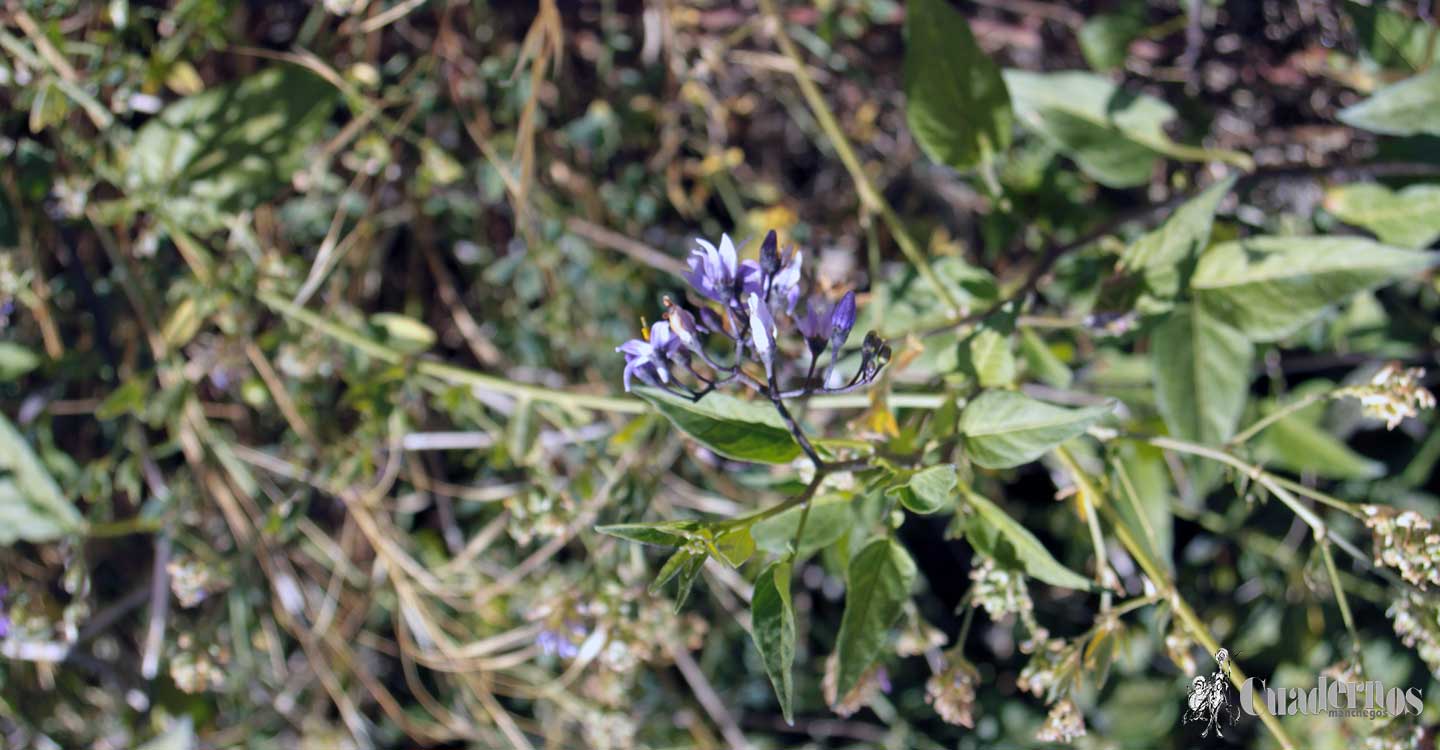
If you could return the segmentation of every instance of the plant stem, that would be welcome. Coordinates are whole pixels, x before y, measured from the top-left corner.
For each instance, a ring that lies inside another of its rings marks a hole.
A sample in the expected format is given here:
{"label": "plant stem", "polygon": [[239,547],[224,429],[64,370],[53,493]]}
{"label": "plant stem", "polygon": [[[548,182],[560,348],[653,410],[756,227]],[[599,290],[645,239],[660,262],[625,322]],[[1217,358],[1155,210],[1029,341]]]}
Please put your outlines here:
{"label": "plant stem", "polygon": [[[1113,529],[1113,533],[1159,590],[1159,594],[1170,604],[1181,624],[1209,653],[1216,654],[1221,647],[1190,605],[1179,592],[1173,581],[1143,546],[1136,541],[1113,508],[1105,504],[1099,506],[1099,510]],[[1268,731],[1285,750],[1295,750],[1296,746],[1285,730],[1262,702],[1254,705],[1257,714]],[[1242,689],[1247,677],[1233,660],[1227,675],[1237,690]]]}
{"label": "plant stem", "polygon": [[1241,445],[1274,423],[1316,402],[1332,397],[1335,393],[1327,391],[1320,393],[1315,393],[1294,401],[1272,412],[1254,423],[1233,437],[1226,443],[1227,447],[1233,447]]}
{"label": "plant stem", "polygon": [[761,11],[770,19],[778,46],[791,65],[791,72],[812,112],[855,184],[862,206],[881,216],[901,250],[939,297],[959,316],[965,316],[966,310],[950,289],[942,283],[894,210],[874,186],[825,99],[807,70],[805,63],[784,28],[784,20],[776,10],[773,0],[760,0]]}

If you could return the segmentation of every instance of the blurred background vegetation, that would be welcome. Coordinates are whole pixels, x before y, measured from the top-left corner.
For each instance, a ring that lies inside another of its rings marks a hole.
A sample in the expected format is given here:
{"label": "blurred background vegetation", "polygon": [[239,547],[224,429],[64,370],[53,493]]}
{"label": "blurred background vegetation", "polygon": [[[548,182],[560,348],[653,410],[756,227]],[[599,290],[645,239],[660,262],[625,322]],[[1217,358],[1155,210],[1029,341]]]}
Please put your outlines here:
{"label": "blurred background vegetation", "polygon": [[[1032,286],[1039,304],[1019,367],[1049,395],[1118,396],[1139,419],[1158,424],[1145,348],[1111,316],[1104,279],[1121,247],[1227,168],[1224,159],[1140,162],[1140,180],[1096,178],[1045,138],[1024,134],[980,170],[961,173],[926,159],[905,125],[903,4],[886,0],[784,4],[777,13],[798,55],[777,48],[776,21],[749,2],[403,0],[95,2],[7,0],[0,10],[0,580],[8,626],[0,656],[0,746],[17,748],[718,747],[1029,747],[1045,708],[1015,684],[1024,662],[1010,625],[977,616],[965,649],[980,671],[973,730],[946,724],[926,702],[924,656],[888,657],[886,689],[848,717],[827,708],[820,680],[840,620],[844,557],[827,549],[795,574],[800,627],[795,726],[784,724],[747,631],[751,568],[708,563],[697,592],[680,611],[645,589],[663,557],[592,530],[599,523],[740,514],[793,492],[792,476],[727,462],[690,445],[640,401],[622,397],[618,346],[659,310],[695,237],[754,237],[772,227],[801,246],[825,285],[861,291],[868,323],[919,355],[888,384],[895,409],[860,395],[807,416],[836,434],[877,435],[956,377],[955,340],[917,335],[947,313],[921,283],[876,208],[883,201],[968,305]],[[1411,232],[1440,209],[1392,225],[1347,213],[1342,185],[1381,178],[1392,188],[1440,173],[1440,142],[1433,136],[1381,138],[1339,123],[1335,113],[1386,83],[1428,68],[1438,52],[1429,1],[956,2],[984,53],[1008,69],[1088,71],[1174,106],[1171,139],[1254,160],[1216,224],[1216,235]],[[1249,672],[1299,686],[1342,657],[1343,630],[1304,526],[1235,477],[1175,482],[1160,455],[1136,454],[1139,478],[1175,507],[1166,533],[1180,586]],[[1339,403],[1260,443],[1252,457],[1351,501],[1391,503],[1438,516],[1434,413],[1387,433]],[[1262,358],[1253,382],[1255,416],[1298,391],[1366,378],[1385,359],[1434,364],[1438,294],[1430,280],[1359,295]],[[1108,682],[1085,695],[1090,747],[1190,747],[1200,739],[1178,719],[1191,673],[1165,656],[1168,621],[1151,614],[1130,621]],[[923,582],[901,628],[920,654],[960,635],[972,554],[939,517],[915,517],[900,528]],[[1440,687],[1385,616],[1394,592],[1347,559],[1344,572],[1371,676],[1422,688],[1440,720]],[[1038,464],[990,478],[992,490],[1064,562],[1084,571],[1090,542],[1083,522],[1057,504],[1053,467]],[[1070,636],[1092,625],[1085,595],[1034,585],[1035,606],[1050,631]],[[1355,748],[1374,722],[1300,719],[1285,723],[1305,748]],[[1212,746],[1267,742],[1252,720]],[[863,199],[845,158],[877,189],[880,202]],[[815,82],[827,111],[804,99],[795,74]],[[1335,525],[1368,549],[1361,526],[1340,517]]]}

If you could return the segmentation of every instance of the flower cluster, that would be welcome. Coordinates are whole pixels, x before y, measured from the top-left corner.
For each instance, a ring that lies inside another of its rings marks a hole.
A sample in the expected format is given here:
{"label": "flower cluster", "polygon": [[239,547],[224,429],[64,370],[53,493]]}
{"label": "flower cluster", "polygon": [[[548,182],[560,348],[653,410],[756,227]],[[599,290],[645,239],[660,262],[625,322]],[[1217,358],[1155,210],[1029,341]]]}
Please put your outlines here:
{"label": "flower cluster", "polygon": [[1347,389],[1350,394],[1360,399],[1365,415],[1384,420],[1388,429],[1393,431],[1405,418],[1417,416],[1419,411],[1436,407],[1435,396],[1420,384],[1426,372],[1423,368],[1402,369],[1401,364],[1392,361],[1380,369],[1368,384]]}
{"label": "flower cluster", "polygon": [[1440,609],[1422,593],[1411,590],[1405,592],[1391,604],[1386,613],[1392,619],[1394,630],[1406,647],[1415,649],[1434,675],[1440,676]]}
{"label": "flower cluster", "polygon": [[1037,644],[1030,659],[1022,670],[1017,681],[1019,689],[1043,699],[1048,703],[1059,697],[1068,694],[1078,674],[1081,653],[1078,645],[1060,638],[1045,640]]}
{"label": "flower cluster", "polygon": [[[725,235],[718,246],[702,239],[690,257],[686,280],[703,302],[693,313],[667,296],[665,318],[647,327],[642,338],[629,340],[616,349],[625,356],[623,380],[627,392],[638,382],[696,400],[715,388],[737,381],[771,397],[790,398],[816,393],[842,393],[870,384],[888,361],[892,351],[873,331],[866,334],[860,351],[861,363],[849,380],[838,376],[835,371],[856,319],[856,296],[850,291],[834,302],[816,291],[802,301],[802,253],[796,249],[781,253],[774,230],[762,240],[758,260],[739,260],[737,246]],[[799,333],[809,354],[808,366],[799,387],[787,391],[778,384],[783,356],[780,334],[785,321]],[[733,351],[733,358],[724,363],[705,345],[719,339]],[[764,381],[742,369],[750,361],[764,370]],[[822,373],[816,373],[827,349],[830,355]]]}
{"label": "flower cluster", "polygon": [[933,674],[926,684],[926,702],[931,705],[939,716],[948,723],[969,728],[974,728],[974,717],[973,713],[976,696],[975,688],[979,680],[979,673],[970,663],[956,655],[943,657],[944,668]]}
{"label": "flower cluster", "polygon": [[1062,743],[1069,743],[1087,733],[1083,715],[1073,700],[1067,698],[1057,702],[1053,705],[1043,725],[1036,735],[1036,739],[1041,742]]}
{"label": "flower cluster", "polygon": [[1434,531],[1430,520],[1414,511],[1365,504],[1362,508],[1366,525],[1373,535],[1375,564],[1395,568],[1405,580],[1422,588],[1440,584],[1440,534]]}
{"label": "flower cluster", "polygon": [[972,581],[971,599],[972,605],[983,607],[992,621],[1005,622],[1012,616],[1018,616],[1030,636],[1028,642],[1046,640],[1049,632],[1040,626],[1034,615],[1034,605],[1023,575],[1017,572],[1000,567],[992,557],[977,555],[972,561],[972,567],[969,575]]}

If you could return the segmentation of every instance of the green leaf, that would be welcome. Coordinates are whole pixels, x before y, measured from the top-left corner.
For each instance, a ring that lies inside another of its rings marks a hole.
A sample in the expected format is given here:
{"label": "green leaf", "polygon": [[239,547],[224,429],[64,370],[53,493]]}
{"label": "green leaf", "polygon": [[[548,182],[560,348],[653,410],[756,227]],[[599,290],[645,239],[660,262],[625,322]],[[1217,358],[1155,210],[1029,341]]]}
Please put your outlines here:
{"label": "green leaf", "polygon": [[1385,135],[1440,135],[1440,119],[1434,115],[1440,108],[1440,66],[1426,72],[1381,88],[1370,97],[1339,112],[1338,119],[1347,125]]}
{"label": "green leaf", "polygon": [[919,514],[932,514],[953,506],[953,500],[958,481],[955,465],[945,464],[927,468],[911,475],[905,484],[887,490],[887,494],[897,496],[902,505],[912,512]]}
{"label": "green leaf", "polygon": [[71,502],[67,500],[38,457],[8,419],[0,414],[0,545],[9,545],[18,540],[41,542],[50,541],[84,529],[84,520]]}
{"label": "green leaf", "polygon": [[719,557],[733,568],[737,568],[747,560],[756,551],[756,543],[748,526],[740,526],[719,534],[714,541],[715,550]]}
{"label": "green leaf", "polygon": [[370,323],[384,332],[387,344],[407,354],[415,354],[428,350],[436,340],[436,334],[431,328],[420,321],[408,316],[392,313],[377,313],[370,316]]}
{"label": "green leaf", "polygon": [[965,407],[960,420],[960,428],[968,454],[975,463],[985,468],[998,469],[1014,467],[1034,460],[1053,447],[1084,433],[1087,428],[1112,410],[1112,405],[1072,408],[1061,407],[1035,400],[1016,391],[985,391]]}
{"label": "green leaf", "polygon": [[[813,500],[797,555],[803,558],[838,541],[855,523],[849,499],[830,496],[817,498]],[[794,540],[803,508],[795,507],[750,526],[751,535],[759,549],[776,554],[785,554]]]}
{"label": "green leaf", "polygon": [[1251,380],[1253,345],[1241,332],[1208,314],[1205,308],[1186,304],[1177,306],[1155,329],[1151,336],[1151,359],[1154,370],[1157,406],[1171,434],[1182,439],[1209,445],[1222,443],[1233,435],[1244,410]]}
{"label": "green leaf", "polygon": [[1069,388],[1073,379],[1073,374],[1069,367],[1063,362],[1032,328],[1020,328],[1021,351],[1030,374],[1042,382],[1059,389]]}
{"label": "green leaf", "polygon": [[1377,5],[1364,5],[1348,1],[1344,8],[1354,21],[1356,36],[1360,43],[1362,54],[1380,66],[1416,71],[1426,67],[1427,61],[1433,61],[1440,48],[1430,50],[1431,25]]}
{"label": "green leaf", "polygon": [[0,343],[0,382],[12,381],[24,375],[38,367],[41,361],[40,357],[28,348],[16,343],[6,341]]}
{"label": "green leaf", "polygon": [[[1291,472],[1312,474],[1325,479],[1374,479],[1386,473],[1384,464],[1359,454],[1330,432],[1323,424],[1325,405],[1321,402],[1306,407],[1269,426],[1258,436],[1255,446],[1257,460],[1267,466],[1274,466]],[[1332,387],[1328,382],[1319,381],[1305,384],[1318,390]],[[1290,397],[1301,398],[1315,390],[1297,389]],[[1273,402],[1263,410],[1268,413],[1281,406]]]}
{"label": "green leaf", "polygon": [[961,364],[963,369],[974,377],[982,388],[1004,387],[1013,384],[1016,378],[1016,362],[1008,335],[993,327],[982,324],[974,333],[962,342]]}
{"label": "green leaf", "polygon": [[678,583],[674,607],[676,612],[680,611],[692,590],[694,582],[699,575],[709,554],[704,545],[692,544],[677,550],[666,562],[650,585],[649,590],[652,595],[658,594],[666,583],[678,576]]}
{"label": "green leaf", "polygon": [[644,544],[659,546],[678,547],[693,539],[698,539],[702,524],[694,521],[666,521],[662,522],[617,524],[598,526],[595,530],[601,533]]}
{"label": "green leaf", "polygon": [[1196,260],[1209,242],[1214,216],[1220,201],[1232,188],[1236,179],[1233,175],[1214,184],[1175,210],[1162,225],[1140,237],[1124,250],[1119,267],[1142,273],[1148,288],[1152,293],[1163,298],[1173,298],[1186,284],[1193,270]]}
{"label": "green leaf", "polygon": [[969,490],[964,490],[966,501],[973,512],[965,522],[965,538],[979,552],[995,559],[997,563],[1014,570],[1019,570],[1036,579],[1058,587],[1089,591],[1094,587],[1091,581],[1059,563],[1035,536],[991,501]]}
{"label": "green leaf", "polygon": [[1348,296],[1416,273],[1435,264],[1436,255],[1385,246],[1367,239],[1348,237],[1275,237],[1253,237],[1212,246],[1201,258],[1190,283],[1194,300],[1216,317],[1232,325],[1257,342],[1272,342],[1288,336],[1319,315],[1325,308],[1344,301]]}
{"label": "green leaf", "polygon": [[1012,124],[1009,96],[997,66],[980,49],[964,17],[945,0],[912,0],[907,6],[905,25],[905,53],[904,68],[907,122],[919,145],[932,160],[959,169],[971,168],[991,153],[1005,150],[1010,143]]}
{"label": "green leaf", "polygon": [[182,718],[173,721],[165,732],[141,746],[136,750],[193,750],[197,746],[192,717],[187,715]]}
{"label": "green leaf", "polygon": [[899,618],[917,573],[915,564],[903,547],[890,538],[880,538],[870,542],[855,555],[848,565],[846,600],[836,647],[838,666],[836,696],[846,696],[881,653],[890,629]]}
{"label": "green leaf", "polygon": [[651,403],[680,430],[717,453],[733,459],[776,464],[789,462],[801,454],[801,449],[771,404],[743,401],[725,393],[713,392],[696,402],[653,388],[635,388],[635,394]]}
{"label": "green leaf", "polygon": [[1087,72],[1073,71],[1038,73],[1019,70],[1004,70],[1003,77],[1010,92],[1017,119],[1075,161],[1086,174],[1104,185],[1120,188],[1144,184],[1150,178],[1157,156],[1175,150],[1164,131],[1164,124],[1175,117],[1175,110],[1164,102],[1151,96],[1124,91],[1107,78]]}
{"label": "green leaf", "polygon": [[[1120,444],[1111,463],[1112,495],[1118,499],[1114,505],[1121,519],[1148,548],[1153,557],[1168,569],[1173,568],[1173,516],[1171,508],[1173,493],[1170,470],[1161,449],[1143,443],[1127,442]],[[1132,497],[1121,497],[1122,492]]]}
{"label": "green leaf", "polygon": [[1368,183],[1338,186],[1327,191],[1324,204],[1326,209],[1344,222],[1367,229],[1384,242],[1403,247],[1415,249],[1427,247],[1440,237],[1440,185],[1432,184],[1411,185],[1397,192],[1381,185]]}
{"label": "green leaf", "polygon": [[1122,67],[1127,56],[1130,43],[1144,30],[1144,20],[1136,12],[1098,13],[1086,21],[1077,35],[1082,54],[1090,67],[1097,71],[1106,72]]}
{"label": "green leaf", "polygon": [[305,166],[306,149],[319,143],[338,98],[336,88],[317,76],[297,66],[277,65],[233,84],[188,96],[172,104],[140,127],[126,165],[129,192],[143,195],[145,201],[195,230],[219,227],[219,215],[248,209],[267,199],[290,181],[293,174]]}
{"label": "green leaf", "polygon": [[774,689],[786,722],[793,725],[793,689],[792,668],[795,656],[796,636],[795,616],[790,594],[791,564],[785,561],[778,561],[766,567],[757,578],[751,599],[752,621],[752,636]]}

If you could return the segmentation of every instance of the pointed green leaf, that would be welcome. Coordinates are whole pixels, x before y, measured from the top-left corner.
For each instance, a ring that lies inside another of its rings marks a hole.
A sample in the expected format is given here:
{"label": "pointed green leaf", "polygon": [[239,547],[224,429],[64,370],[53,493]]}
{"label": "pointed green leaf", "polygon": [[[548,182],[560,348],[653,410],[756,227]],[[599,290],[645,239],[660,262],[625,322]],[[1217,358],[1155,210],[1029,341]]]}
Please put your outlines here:
{"label": "pointed green leaf", "polygon": [[[1255,445],[1256,460],[1267,466],[1272,466],[1292,472],[1309,474],[1328,479],[1374,479],[1386,473],[1384,464],[1361,455],[1331,433],[1324,425],[1325,404],[1321,402],[1306,407],[1270,425],[1259,435]],[[1333,387],[1328,382],[1316,381],[1305,385],[1314,386],[1316,390],[1302,389],[1290,395],[1294,398],[1301,398],[1305,394]],[[1265,413],[1281,408],[1279,404],[1269,404]]]}
{"label": "pointed green leaf", "polygon": [[836,695],[843,696],[848,694],[881,653],[890,630],[901,614],[917,573],[915,564],[903,547],[890,538],[880,538],[870,542],[855,555],[848,565],[846,600],[836,647],[838,666]]}
{"label": "pointed green leaf", "polygon": [[987,152],[1004,151],[1010,143],[1012,124],[1009,96],[997,67],[980,49],[964,17],[945,0],[913,0],[908,4],[905,23],[905,54],[904,67],[907,123],[917,142],[932,160],[959,169],[968,169],[982,160]]}
{"label": "pointed green leaf", "polygon": [[1191,281],[1191,290],[1197,304],[1204,306],[1207,312],[1240,330],[1255,342],[1271,342],[1286,337],[1319,315],[1325,308],[1344,301],[1349,295],[1409,276],[1433,265],[1439,256],[1386,246],[1366,239],[1350,237],[1273,237],[1253,237],[1212,246],[1200,259]]}
{"label": "pointed green leaf", "polygon": [[1143,273],[1147,287],[1152,293],[1164,298],[1173,298],[1185,284],[1193,270],[1196,260],[1209,242],[1214,216],[1220,202],[1233,186],[1236,178],[1232,176],[1212,185],[1198,195],[1177,208],[1163,224],[1139,238],[1124,251],[1120,263],[1122,268]]}
{"label": "pointed green leaf", "polygon": [[[798,552],[799,557],[803,558],[839,540],[856,523],[848,499],[833,496],[814,498],[812,504]],[[756,523],[749,528],[758,548],[778,555],[787,553],[796,533],[803,508],[796,507]]]}
{"label": "pointed green leaf", "polygon": [[742,564],[755,552],[756,546],[749,526],[740,526],[724,532],[717,536],[714,542],[715,549],[721,559],[733,568],[738,567]]}
{"label": "pointed green leaf", "polygon": [[953,501],[958,481],[955,465],[944,464],[919,471],[910,476],[906,484],[889,489],[887,493],[898,497],[901,504],[909,510],[918,514],[932,514],[953,506]]}
{"label": "pointed green leaf", "polygon": [[1063,389],[1069,388],[1074,377],[1071,370],[1032,328],[1020,328],[1021,350],[1030,375],[1044,383],[1053,387]]}
{"label": "pointed green leaf", "polygon": [[0,545],[9,545],[18,540],[33,542],[49,541],[84,529],[84,520],[73,504],[63,495],[58,485],[22,436],[4,416],[0,414]]}
{"label": "pointed green leaf", "polygon": [[1440,185],[1432,184],[1411,185],[1397,192],[1381,185],[1368,183],[1338,186],[1328,191],[1325,200],[1325,208],[1346,223],[1364,228],[1375,234],[1381,241],[1402,247],[1417,249],[1427,247],[1440,237]]}
{"label": "pointed green leaf", "polygon": [[635,388],[635,394],[651,403],[680,430],[717,453],[733,459],[769,463],[786,463],[799,456],[802,450],[771,404],[744,401],[724,393],[712,392],[696,402],[653,388]]}
{"label": "pointed green leaf", "polygon": [[1019,70],[1004,70],[1003,77],[1010,93],[1017,118],[1026,126],[1074,160],[1087,175],[1110,187],[1131,187],[1145,183],[1151,175],[1156,159],[1171,143],[1164,131],[1164,124],[1175,117],[1175,110],[1164,102],[1151,96],[1123,91],[1106,77],[1087,72],[1073,71],[1038,73]]}
{"label": "pointed green leaf", "polygon": [[1430,43],[1433,26],[1422,20],[1411,18],[1378,4],[1362,5],[1356,2],[1346,2],[1344,8],[1354,21],[1355,33],[1364,56],[1383,67],[1414,71],[1423,69],[1440,54],[1440,44],[1433,48]]}
{"label": "pointed green leaf", "polygon": [[968,455],[978,465],[991,469],[1009,468],[1033,461],[1055,446],[1084,433],[1086,429],[1112,410],[1112,405],[1072,408],[1055,406],[1012,391],[986,391],[966,406],[959,423]]}
{"label": "pointed green leaf", "polygon": [[752,625],[751,635],[760,654],[787,723],[793,724],[793,690],[792,667],[795,655],[796,639],[795,617],[790,593],[791,567],[790,562],[778,561],[766,567],[757,578],[751,599]]}
{"label": "pointed green leaf", "polygon": [[1081,590],[1092,590],[1092,582],[1058,562],[1038,539],[1027,529],[1012,518],[1001,508],[982,496],[965,490],[966,501],[973,512],[965,522],[965,538],[979,552],[995,559],[997,563],[1014,570],[1019,570],[1036,579],[1060,587]]}
{"label": "pointed green leaf", "polygon": [[693,521],[664,521],[664,522],[617,524],[606,525],[595,527],[598,532],[644,544],[660,546],[677,547],[684,545],[687,541],[697,538],[697,534],[702,525]]}
{"label": "pointed green leaf", "polygon": [[1008,333],[983,324],[969,337],[961,343],[962,351],[961,366],[974,377],[982,388],[1004,387],[1014,383],[1016,376],[1016,363]]}
{"label": "pointed green leaf", "polygon": [[1187,304],[1177,306],[1156,328],[1151,337],[1151,358],[1154,370],[1157,406],[1171,434],[1182,439],[1209,445],[1222,443],[1233,435],[1244,409],[1251,379],[1253,346],[1241,332],[1208,314],[1205,309]]}
{"label": "pointed green leaf", "polygon": [[1339,112],[1338,119],[1347,125],[1380,134],[1405,136],[1425,134],[1440,135],[1440,120],[1435,114],[1440,108],[1440,66],[1426,72],[1381,88],[1370,97]]}

